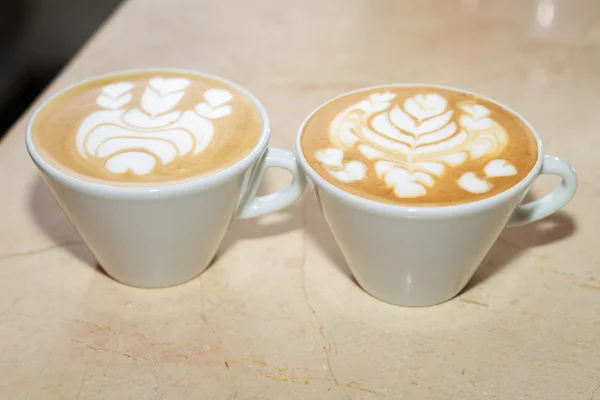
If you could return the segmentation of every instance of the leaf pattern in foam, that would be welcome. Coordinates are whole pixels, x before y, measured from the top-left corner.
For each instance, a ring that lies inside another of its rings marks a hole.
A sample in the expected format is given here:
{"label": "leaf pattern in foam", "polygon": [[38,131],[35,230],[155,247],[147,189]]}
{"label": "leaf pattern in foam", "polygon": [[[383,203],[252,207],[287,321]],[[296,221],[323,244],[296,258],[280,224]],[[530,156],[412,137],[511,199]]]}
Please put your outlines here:
{"label": "leaf pattern in foam", "polygon": [[371,120],[361,126],[362,138],[369,144],[369,153],[373,154],[371,147],[387,155],[383,158],[392,161],[397,165],[403,167],[411,173],[417,171],[441,176],[445,169],[442,160],[430,157],[430,154],[453,145],[459,144],[466,139],[466,134],[459,132],[456,124],[452,119],[455,111],[446,109],[447,102],[439,96],[435,95],[422,96],[417,100],[410,98],[404,102],[405,108],[411,111],[410,113],[403,110],[397,105],[388,112],[383,112],[374,116]]}
{"label": "leaf pattern in foam", "polygon": [[[411,135],[417,135],[418,129],[416,122],[406,113],[398,106],[395,106],[390,112],[385,114],[386,118],[385,119],[381,119],[373,120],[373,124],[385,124],[387,123],[386,119],[390,122],[395,130],[399,132],[405,131]],[[414,142],[414,137],[405,134],[403,135],[408,136],[411,146]],[[382,125],[379,129],[388,128],[387,126]]]}
{"label": "leaf pattern in foam", "polygon": [[[398,107],[394,107],[390,113],[380,113],[373,118],[372,124],[378,126],[378,132],[390,139],[400,142],[408,146],[413,146],[415,142],[415,139],[412,133],[416,131],[416,126],[413,120],[408,115],[401,111]],[[403,132],[402,130],[398,129],[398,126],[405,126],[404,131],[409,132],[409,134]]]}
{"label": "leaf pattern in foam", "polygon": [[395,95],[376,93],[339,113],[330,124],[329,137],[332,144],[342,150],[349,150],[356,147],[367,159],[375,161],[379,168],[377,173],[396,194],[401,197],[423,195],[427,187],[434,185],[434,177],[442,177],[447,169],[461,164],[469,159],[474,159],[499,154],[507,144],[507,137],[503,128],[489,117],[490,111],[485,107],[478,104],[449,108],[446,99],[436,94],[420,94],[406,99],[402,105],[390,105]]}
{"label": "leaf pattern in foam", "polygon": [[[431,95],[418,101],[411,98],[405,101],[405,108],[413,108],[410,113],[395,105],[389,112],[383,112],[371,117],[363,116],[361,125],[357,130],[359,139],[370,147],[386,154],[388,159],[412,169],[419,162],[436,162],[454,166],[466,161],[466,152],[474,159],[502,149],[506,143],[506,135],[501,127],[482,112],[483,106],[477,106],[478,117],[470,116],[465,120],[462,115],[459,120],[461,127],[453,120],[455,110],[446,110],[447,102],[436,95]],[[421,120],[414,120],[413,114]],[[462,126],[463,121],[467,122],[466,126]],[[439,103],[433,103],[437,99]]]}

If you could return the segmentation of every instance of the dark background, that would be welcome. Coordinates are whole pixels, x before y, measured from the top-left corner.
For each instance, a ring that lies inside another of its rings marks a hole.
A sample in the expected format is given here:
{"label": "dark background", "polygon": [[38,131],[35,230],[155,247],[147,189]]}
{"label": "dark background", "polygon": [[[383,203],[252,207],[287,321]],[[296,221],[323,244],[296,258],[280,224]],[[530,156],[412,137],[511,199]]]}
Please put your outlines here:
{"label": "dark background", "polygon": [[67,63],[76,52],[90,37],[119,4],[122,0],[0,0],[0,138]]}

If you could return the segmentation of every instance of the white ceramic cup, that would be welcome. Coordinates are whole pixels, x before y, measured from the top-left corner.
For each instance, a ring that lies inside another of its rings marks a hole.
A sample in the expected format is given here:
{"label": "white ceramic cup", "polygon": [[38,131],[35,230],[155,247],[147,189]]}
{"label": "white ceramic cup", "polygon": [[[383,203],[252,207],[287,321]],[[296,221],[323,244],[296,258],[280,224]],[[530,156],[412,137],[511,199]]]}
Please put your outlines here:
{"label": "white ceramic cup", "polygon": [[[299,130],[296,147],[299,161],[308,178],[309,184],[313,188],[325,218],[350,269],[358,282],[369,294],[388,303],[405,306],[425,306],[434,305],[451,299],[464,288],[505,226],[514,226],[532,222],[548,216],[567,204],[574,195],[577,188],[577,177],[571,165],[563,159],[544,154],[542,144],[537,133],[529,123],[515,111],[484,96],[475,95],[500,105],[518,117],[529,127],[536,137],[538,146],[538,156],[536,164],[526,177],[511,188],[492,197],[469,203],[438,207],[406,207],[381,203],[356,196],[338,188],[321,177],[308,163],[302,152],[300,140],[305,124],[323,105],[319,107],[308,116]],[[541,174],[557,175],[562,178],[561,184],[550,193],[527,204],[520,204],[533,182]],[[465,92],[460,89],[438,86],[442,88]]]}
{"label": "white ceramic cup", "polygon": [[[302,195],[307,182],[292,152],[267,147],[270,135],[270,123],[265,109],[253,95],[238,85],[213,76],[243,93],[253,101],[262,118],[263,127],[259,142],[241,161],[215,174],[178,184],[152,187],[119,187],[76,179],[52,167],[40,156],[33,143],[31,127],[39,111],[63,92],[89,81],[115,74],[132,73],[149,69],[139,69],[98,76],[71,86],[49,98],[35,111],[27,128],[26,143],[30,155],[65,213],[106,272],[116,280],[128,285],[148,288],[167,287],[188,281],[205,270],[213,258],[233,217],[250,218],[274,212],[290,205]],[[291,172],[293,179],[288,186],[277,192],[263,196],[255,196],[266,168],[282,168]],[[187,71],[169,69],[151,69],[157,73],[172,71],[208,75]]]}

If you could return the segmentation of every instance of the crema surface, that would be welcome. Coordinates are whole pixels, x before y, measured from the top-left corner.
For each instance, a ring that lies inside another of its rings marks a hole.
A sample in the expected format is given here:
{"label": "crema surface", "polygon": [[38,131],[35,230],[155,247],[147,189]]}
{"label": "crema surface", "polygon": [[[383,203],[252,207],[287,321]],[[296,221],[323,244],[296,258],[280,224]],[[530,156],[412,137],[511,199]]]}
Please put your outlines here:
{"label": "crema surface", "polygon": [[177,183],[215,173],[239,162],[257,145],[263,129],[262,119],[255,103],[239,90],[217,79],[189,73],[145,71],[104,77],[84,83],[58,95],[39,111],[32,124],[33,143],[43,159],[60,171],[80,179],[123,186],[150,185]]}
{"label": "crema surface", "polygon": [[364,90],[344,95],[327,103],[315,112],[307,122],[301,134],[301,149],[310,166],[328,182],[350,193],[379,202],[412,206],[443,206],[480,200],[501,193],[519,182],[534,168],[538,155],[538,146],[535,136],[521,119],[496,103],[472,94],[433,86],[392,86]]}

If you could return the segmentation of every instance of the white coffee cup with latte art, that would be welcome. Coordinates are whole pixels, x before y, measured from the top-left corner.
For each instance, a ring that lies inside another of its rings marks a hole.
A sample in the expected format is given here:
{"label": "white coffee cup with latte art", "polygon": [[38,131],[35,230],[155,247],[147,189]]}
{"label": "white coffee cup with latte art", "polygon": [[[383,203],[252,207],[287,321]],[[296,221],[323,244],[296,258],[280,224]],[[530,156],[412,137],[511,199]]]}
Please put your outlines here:
{"label": "white coffee cup with latte art", "polygon": [[[302,196],[306,182],[293,152],[268,147],[270,127],[267,111],[250,92],[231,82],[207,74],[175,69],[139,69],[108,74],[77,83],[49,98],[35,111],[27,128],[26,143],[30,155],[64,211],[102,267],[110,276],[127,285],[149,288],[173,286],[189,280],[201,273],[211,262],[233,218],[253,218],[285,208]],[[267,168],[286,168],[292,175],[291,184],[276,192],[261,197],[255,194]]]}
{"label": "white coffee cup with latte art", "polygon": [[[371,87],[340,95],[319,107],[304,121],[296,138],[298,159],[314,190],[321,209],[347,263],[360,285],[372,296],[392,304],[407,306],[429,306],[449,300],[463,289],[504,227],[529,223],[550,215],[568,203],[577,190],[577,178],[573,169],[565,160],[544,153],[538,134],[526,120],[513,110],[486,97],[462,90],[434,85],[406,84]],[[549,194],[526,204],[520,204],[535,179],[542,174],[558,175],[563,182]]]}

